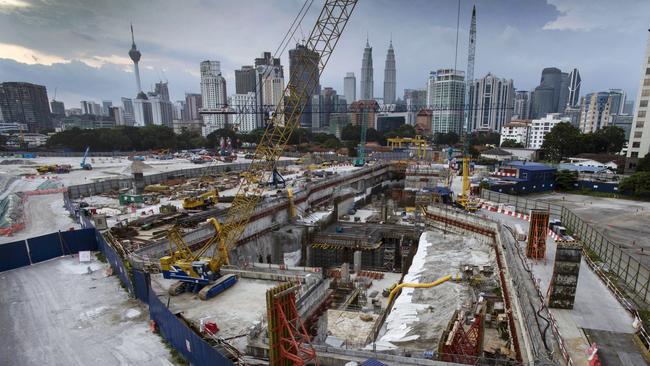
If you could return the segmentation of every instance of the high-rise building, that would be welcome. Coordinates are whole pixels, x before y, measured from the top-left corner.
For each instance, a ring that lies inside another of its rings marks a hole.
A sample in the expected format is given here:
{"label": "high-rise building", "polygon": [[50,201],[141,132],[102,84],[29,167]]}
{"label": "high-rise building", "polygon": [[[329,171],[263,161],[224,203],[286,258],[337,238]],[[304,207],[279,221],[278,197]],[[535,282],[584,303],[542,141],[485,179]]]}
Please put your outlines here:
{"label": "high-rise building", "polygon": [[184,120],[197,120],[201,119],[199,112],[202,107],[202,98],[201,94],[193,93],[185,93],[185,115]]}
{"label": "high-rise building", "polygon": [[580,101],[580,91],[581,79],[580,74],[577,68],[574,68],[569,75],[569,84],[568,89],[569,89],[567,101],[567,106],[576,107]]}
{"label": "high-rise building", "polygon": [[257,84],[259,83],[257,70],[252,66],[242,66],[240,70],[235,70],[235,90],[236,94],[246,94],[250,92],[255,92]]}
{"label": "high-rise building", "polygon": [[37,132],[42,129],[47,129],[52,127],[52,122],[46,87],[45,86],[21,82],[4,82],[0,84],[0,120],[9,123],[18,123],[27,125],[29,132]]}
{"label": "high-rise building", "polygon": [[155,86],[155,94],[159,96],[163,101],[170,101],[169,91],[168,87],[168,83],[160,81],[161,82],[156,83]]}
{"label": "high-rise building", "polygon": [[404,89],[403,99],[406,105],[408,111],[414,111],[416,112],[423,109],[426,109],[427,105],[427,89]]}
{"label": "high-rise building", "polygon": [[633,100],[626,100],[624,104],[623,110],[623,114],[632,115],[634,110],[635,105],[635,101]]}
{"label": "high-rise building", "polygon": [[638,89],[636,104],[634,112],[634,120],[630,134],[627,152],[627,157],[636,158],[644,158],[650,151],[650,113],[648,113],[648,105],[650,101],[650,35],[649,35],[643,60],[642,65],[639,90]]}
{"label": "high-rise building", "polygon": [[135,43],[134,38],[133,26],[131,25],[132,42],[132,46],[128,53],[130,57],[134,64],[134,72],[136,80],[136,94],[142,92],[140,75],[139,70],[139,62],[141,58],[141,53],[137,48]]}
{"label": "high-rise building", "polygon": [[430,84],[431,90],[430,94],[431,99],[432,119],[432,133],[445,133],[454,132],[460,135],[463,126],[464,116],[464,107],[465,87],[464,72],[459,70],[449,69],[440,69],[435,72],[435,79]]}
{"label": "high-rise building", "polygon": [[110,114],[110,108],[113,106],[111,101],[104,100],[103,102],[102,100],[102,111],[101,115],[104,116],[109,116]]}
{"label": "high-rise building", "polygon": [[50,103],[51,113],[56,116],[65,116],[65,107],[63,102],[59,101],[57,101],[53,99]]}
{"label": "high-rise building", "polygon": [[147,95],[143,92],[139,92],[137,96],[133,101],[134,117],[135,122],[134,126],[141,127],[148,126],[153,124],[153,115],[152,106],[148,99]]}
{"label": "high-rise building", "polygon": [[[285,84],[283,67],[279,58],[273,58],[270,52],[263,52],[261,57],[255,59],[255,66],[260,79],[261,84],[257,96],[257,104],[265,110],[269,110],[270,115],[275,108],[284,103],[284,94]],[[264,126],[264,120],[266,117],[261,112],[256,115],[256,124],[259,128]],[[284,116],[278,116],[280,119]]]}
{"label": "high-rise building", "polygon": [[469,113],[469,125],[468,127],[470,131],[490,131],[497,132],[501,131],[501,127],[511,121],[514,101],[514,89],[512,80],[498,78],[489,73],[483,78],[474,80],[470,85],[470,91],[468,111]]}
{"label": "high-rise building", "polygon": [[608,125],[610,116],[612,98],[609,92],[600,92],[598,93],[591,93],[584,96],[581,104],[580,121],[579,129],[584,133],[594,132],[603,127]]}
{"label": "high-rise building", "polygon": [[513,114],[512,119],[516,119],[525,120],[529,119],[530,115],[530,92],[526,91],[515,91],[514,102]]}
{"label": "high-rise building", "polygon": [[155,95],[149,98],[149,102],[151,106],[152,114],[152,124],[160,126],[173,127],[173,106],[171,102],[164,99],[160,94],[153,94]]}
{"label": "high-rise building", "polygon": [[134,108],[132,99],[123,97],[121,98],[124,120],[124,124],[127,126],[133,126],[135,125],[135,121]]}
{"label": "high-rise building", "polygon": [[551,113],[542,118],[532,120],[528,138],[528,148],[533,149],[540,149],[544,143],[545,137],[557,124],[564,122],[570,122],[568,118],[562,117],[560,113]]}
{"label": "high-rise building", "polygon": [[427,81],[426,88],[427,94],[426,101],[426,105],[428,109],[432,108],[433,104],[434,93],[434,89],[437,76],[435,71],[430,71],[429,74]]}
{"label": "high-rise building", "polygon": [[611,98],[610,115],[619,115],[624,113],[623,111],[626,98],[626,92],[621,89],[609,89],[609,93]]}
{"label": "high-rise building", "polygon": [[290,90],[294,97],[300,95],[306,97],[306,103],[300,121],[300,126],[304,128],[311,128],[312,124],[312,96],[319,93],[319,68],[320,56],[317,52],[310,50],[304,45],[298,44],[295,49],[289,50],[289,65],[290,75],[289,82],[291,86]]}
{"label": "high-rise building", "polygon": [[372,51],[372,47],[370,47],[368,39],[365,47],[362,60],[361,76],[360,85],[360,100],[370,100],[374,99],[374,89],[373,74]]}
{"label": "high-rise building", "polygon": [[348,72],[344,78],[344,90],[345,98],[349,104],[355,101],[356,101],[356,78],[353,72]]}
{"label": "high-rise building", "polygon": [[[221,76],[220,61],[203,61],[200,65],[202,105],[202,109],[216,112],[226,107],[227,101],[226,80]],[[207,114],[203,116],[204,125],[201,131],[204,137],[216,130],[226,126],[226,114]]]}
{"label": "high-rise building", "polygon": [[114,120],[115,124],[115,126],[124,126],[125,124],[123,111],[121,107],[115,107],[111,106],[109,109],[109,117]]}
{"label": "high-rise building", "polygon": [[102,115],[102,108],[98,103],[91,101],[80,101],[81,109],[83,114],[88,115],[93,115],[98,116]]}
{"label": "high-rise building", "polygon": [[[557,68],[552,67],[543,69],[540,85],[533,90],[532,101],[532,117],[537,118],[542,117],[549,113],[555,113],[564,108],[565,107],[559,108],[561,90],[563,83],[563,73]],[[568,89],[569,85],[565,78],[565,83]],[[568,74],[566,78],[568,79]]]}
{"label": "high-rise building", "polygon": [[561,75],[560,89],[559,93],[558,106],[558,112],[560,113],[564,112],[568,102],[569,91],[570,81],[568,73],[562,72]]}
{"label": "high-rise building", "polygon": [[385,105],[394,104],[396,100],[396,70],[394,48],[393,50],[392,39],[387,52],[385,64],[384,81],[384,88],[383,101]]}
{"label": "high-rise building", "polygon": [[176,120],[184,120],[186,113],[186,104],[185,100],[177,100],[177,101],[173,103],[173,119]]}
{"label": "high-rise building", "polygon": [[257,104],[256,97],[256,93],[251,91],[245,94],[235,94],[231,96],[230,101],[231,106],[236,109],[240,109],[247,112],[245,113],[238,114],[236,120],[238,123],[238,131],[247,133],[261,127],[257,123],[257,113],[254,112]]}

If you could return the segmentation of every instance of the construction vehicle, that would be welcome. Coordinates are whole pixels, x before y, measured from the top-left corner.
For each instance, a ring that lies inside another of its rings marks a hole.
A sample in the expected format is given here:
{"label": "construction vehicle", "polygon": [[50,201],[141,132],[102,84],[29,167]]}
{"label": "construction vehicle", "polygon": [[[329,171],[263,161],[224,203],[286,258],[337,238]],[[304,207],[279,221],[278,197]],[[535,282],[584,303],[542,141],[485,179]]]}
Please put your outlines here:
{"label": "construction vehicle", "polygon": [[[299,127],[301,115],[316,84],[310,83],[295,84],[290,81],[282,94],[286,96],[277,106],[256,148],[254,156],[245,173],[241,174],[241,183],[222,225],[214,217],[210,221],[215,228],[215,234],[195,252],[183,243],[182,237],[174,231],[169,232],[176,242],[176,251],[170,244],[170,255],[160,259],[161,267],[165,278],[177,279],[181,282],[173,286],[170,291],[175,292],[191,288],[199,293],[199,299],[207,299],[232,286],[238,279],[234,276],[221,276],[220,272],[223,265],[229,264],[229,252],[236,246],[253,214],[272,175],[277,172],[276,164],[294,130]],[[304,41],[304,46],[313,53],[320,55],[317,68],[310,68],[302,79],[315,80],[321,75],[356,5],[357,0],[327,0],[310,34]],[[305,63],[312,62],[301,53],[298,57]],[[220,110],[206,113],[221,114]],[[211,250],[213,252],[211,257],[205,255]]]}
{"label": "construction vehicle", "polygon": [[52,165],[42,165],[37,167],[36,169],[39,174],[44,174],[51,173],[60,174],[69,173],[71,169],[71,165],[61,165],[56,164]]}
{"label": "construction vehicle", "polygon": [[218,199],[218,192],[215,190],[212,190],[196,196],[188,197],[184,199],[182,204],[184,209],[202,209],[213,205],[217,203]]}
{"label": "construction vehicle", "polygon": [[80,167],[84,170],[92,170],[92,166],[90,163],[86,163],[87,158],[89,154],[90,147],[88,146],[85,151],[83,158],[80,164]]}
{"label": "construction vehicle", "polygon": [[[223,265],[229,264],[228,252],[221,234],[222,230],[221,226],[214,217],[207,220],[215,227],[215,233],[199,251],[193,252],[185,242],[178,228],[174,228],[167,233],[170,245],[170,256],[161,257],[160,261],[163,278],[179,280],[168,289],[170,295],[174,296],[186,291],[198,293],[200,300],[206,300],[215,296],[234,285],[237,281],[237,276],[232,274],[222,276],[220,270]],[[213,256],[205,255],[216,243],[217,249]]]}

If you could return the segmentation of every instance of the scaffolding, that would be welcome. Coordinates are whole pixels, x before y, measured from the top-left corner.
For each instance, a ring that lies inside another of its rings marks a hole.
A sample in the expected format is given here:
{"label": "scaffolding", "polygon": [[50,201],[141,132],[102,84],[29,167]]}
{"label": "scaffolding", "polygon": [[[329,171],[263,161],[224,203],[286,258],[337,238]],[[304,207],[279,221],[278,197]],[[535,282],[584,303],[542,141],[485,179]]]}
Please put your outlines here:
{"label": "scaffolding", "polygon": [[526,252],[526,257],[534,259],[545,259],[546,251],[546,241],[548,229],[549,215],[549,210],[535,210],[531,210],[529,231]]}
{"label": "scaffolding", "polygon": [[456,310],[449,325],[443,334],[439,348],[439,356],[442,361],[464,364],[477,364],[482,351],[484,327],[483,323],[485,307],[482,301],[477,305],[477,309],[470,327],[466,330],[464,326],[465,316],[463,312]]}
{"label": "scaffolding", "polygon": [[287,282],[270,289],[266,292],[268,324],[269,350],[269,365],[275,366],[306,365],[319,365],[315,350],[310,341],[310,338],[304,326],[296,307],[296,293],[298,286],[292,283]]}

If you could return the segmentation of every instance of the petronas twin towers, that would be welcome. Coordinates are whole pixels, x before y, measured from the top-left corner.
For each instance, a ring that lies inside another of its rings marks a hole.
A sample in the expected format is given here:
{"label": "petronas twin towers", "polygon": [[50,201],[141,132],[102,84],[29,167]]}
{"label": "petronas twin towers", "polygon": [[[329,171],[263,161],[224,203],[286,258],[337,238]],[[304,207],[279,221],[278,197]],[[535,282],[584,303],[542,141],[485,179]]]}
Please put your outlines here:
{"label": "petronas twin towers", "polygon": [[[374,95],[373,91],[374,87],[373,75],[372,48],[367,40],[363,55],[361,72],[360,91],[361,100],[370,100],[374,99]],[[383,104],[394,104],[396,100],[396,76],[395,55],[391,39],[386,58],[384,74],[384,81]]]}

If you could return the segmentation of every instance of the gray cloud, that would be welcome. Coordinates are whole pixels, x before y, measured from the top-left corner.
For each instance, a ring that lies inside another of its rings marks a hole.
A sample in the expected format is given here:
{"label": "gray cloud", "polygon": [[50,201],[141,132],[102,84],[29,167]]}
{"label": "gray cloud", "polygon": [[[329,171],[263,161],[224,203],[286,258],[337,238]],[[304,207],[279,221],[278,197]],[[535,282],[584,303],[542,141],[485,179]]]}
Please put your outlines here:
{"label": "gray cloud", "polygon": [[[126,57],[130,45],[129,22],[134,22],[137,44],[143,55],[141,63],[143,84],[147,87],[164,75],[169,81],[173,99],[178,99],[187,91],[199,92],[198,63],[206,59],[220,59],[230,92],[234,92],[234,69],[249,63],[263,51],[274,51],[303,1],[205,0],[168,1],[164,0],[143,0],[139,1],[23,0],[32,6],[0,9],[0,57],[2,44],[16,45],[72,61],[66,64],[56,63],[50,66],[21,64],[7,59],[0,60],[0,81],[25,80],[45,84],[51,92],[58,87],[58,98],[75,107],[80,99],[102,100],[134,95],[134,81]],[[477,2],[478,24],[476,75],[481,76],[488,72],[514,79],[517,89],[531,89],[537,84],[543,67],[556,66],[566,70],[578,66],[583,77],[583,92],[612,88],[623,88],[633,95],[638,87],[638,73],[646,40],[650,2],[643,0],[610,1],[606,0],[497,0]],[[456,0],[413,0],[407,1],[361,0],[320,83],[342,91],[342,77],[351,70],[359,77],[361,57],[367,33],[373,48],[375,71],[375,95],[381,95],[385,54],[391,34],[396,52],[398,89],[424,87],[429,70],[454,66]],[[462,1],[461,26],[457,68],[465,69],[467,32],[471,3]],[[302,32],[308,33],[319,11],[321,1],[316,1],[302,25]],[[282,63],[288,68],[286,52]]]}

